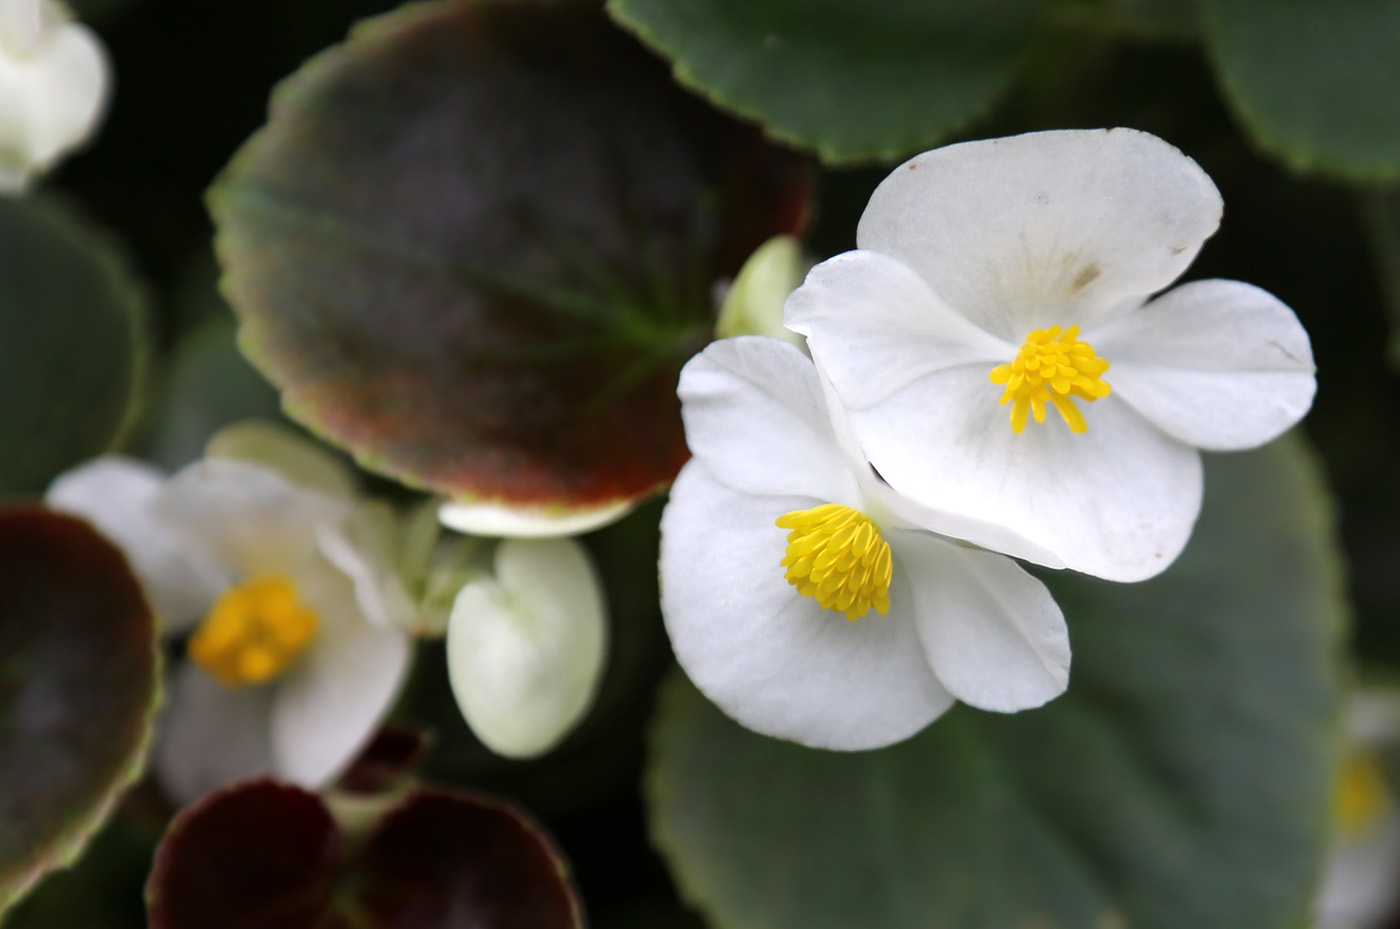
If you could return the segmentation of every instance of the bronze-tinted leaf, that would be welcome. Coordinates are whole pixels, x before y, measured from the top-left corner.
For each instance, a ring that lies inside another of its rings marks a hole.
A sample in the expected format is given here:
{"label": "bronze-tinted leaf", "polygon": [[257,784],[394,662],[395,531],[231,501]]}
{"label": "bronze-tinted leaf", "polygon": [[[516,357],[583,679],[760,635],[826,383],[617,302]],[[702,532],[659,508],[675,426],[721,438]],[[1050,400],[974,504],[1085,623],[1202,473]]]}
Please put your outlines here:
{"label": "bronze-tinted leaf", "polygon": [[505,803],[445,789],[421,788],[396,801],[334,798],[329,805],[315,794],[267,779],[256,779],[218,790],[177,817],[160,848],[147,890],[151,929],[580,929],[581,914],[563,862],[548,839],[521,814]]}
{"label": "bronze-tinted leaf", "polygon": [[0,913],[51,869],[72,863],[110,812],[117,798],[140,775],[159,689],[156,637],[151,611],[121,552],[84,522],[32,505],[0,508],[0,756],[6,763],[0,766]]}
{"label": "bronze-tinted leaf", "polygon": [[712,336],[712,285],[771,235],[804,223],[810,177],[799,160],[675,88],[664,66],[609,24],[595,4],[516,1],[418,3],[360,25],[346,43],[320,54],[276,90],[268,124],[245,145],[210,194],[226,293],[242,321],[242,348],[282,390],[288,411],[377,470],[453,496],[562,509],[589,508],[646,495],[667,484],[686,456],[674,390],[678,367]]}

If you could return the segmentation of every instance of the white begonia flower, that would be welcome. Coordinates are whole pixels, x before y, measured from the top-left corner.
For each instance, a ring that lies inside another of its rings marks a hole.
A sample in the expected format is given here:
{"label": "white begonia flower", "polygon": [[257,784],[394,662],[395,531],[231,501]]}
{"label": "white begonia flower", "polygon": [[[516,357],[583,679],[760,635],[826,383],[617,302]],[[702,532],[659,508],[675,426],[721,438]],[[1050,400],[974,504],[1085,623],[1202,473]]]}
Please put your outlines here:
{"label": "white begonia flower", "polygon": [[1382,757],[1400,748],[1400,691],[1388,687],[1358,691],[1352,698],[1347,712],[1347,729],[1336,793],[1334,833],[1314,909],[1317,929],[1376,929],[1389,923],[1400,905],[1400,811],[1396,805],[1394,785]]}
{"label": "white begonia flower", "polygon": [[1316,384],[1309,339],[1291,310],[1262,289],[1234,281],[1208,280],[1183,285],[1148,301],[1186,269],[1221,218],[1221,197],[1200,166],[1167,143],[1142,131],[1116,130],[1045,132],[952,146],[920,154],[895,170],[875,191],[857,229],[857,249],[818,265],[787,302],[785,322],[804,336],[843,405],[866,456],[892,486],[931,507],[998,523],[1053,552],[1070,568],[1118,581],[1140,580],[1164,570],[1184,547],[1201,506],[1201,450],[1238,450],[1264,444],[1300,420],[1311,404]]}
{"label": "white begonia flower", "polygon": [[826,749],[855,750],[886,746],[917,732],[959,700],[984,709],[1007,712],[1038,706],[1065,690],[1071,654],[1063,616],[1044,586],[1005,556],[964,546],[933,532],[1054,560],[1000,527],[929,511],[893,492],[859,455],[837,408],[828,407],[818,370],[796,347],[772,338],[747,337],[714,342],[684,367],[679,388],[688,443],[695,457],[682,469],[663,515],[660,564],[663,615],[678,661],[700,690],[727,713],[754,731]]}
{"label": "white begonia flower", "polygon": [[108,97],[110,67],[103,46],[87,27],[72,21],[65,8],[52,0],[0,0],[0,193],[21,191],[33,176],[46,170],[62,155],[83,143],[95,129]]}
{"label": "white begonia flower", "polygon": [[455,599],[446,637],[449,679],[461,713],[480,741],[497,754],[518,758],[534,757],[549,751],[575,727],[593,703],[602,676],[607,650],[607,618],[601,583],[583,546],[571,539],[530,540],[507,539],[495,549],[495,575],[467,582]]}
{"label": "white begonia flower", "polygon": [[174,668],[155,753],[156,772],[173,798],[184,804],[231,780],[267,772],[315,790],[334,779],[371,737],[400,689],[410,660],[409,639],[391,623],[371,620],[385,599],[368,596],[365,580],[343,572],[325,553],[329,543],[343,543],[355,516],[355,500],[295,484],[276,471],[243,460],[210,459],[190,465],[167,480],[141,464],[108,456],[59,477],[46,496],[51,506],[88,518],[124,548],[169,633],[192,629],[187,660]]}

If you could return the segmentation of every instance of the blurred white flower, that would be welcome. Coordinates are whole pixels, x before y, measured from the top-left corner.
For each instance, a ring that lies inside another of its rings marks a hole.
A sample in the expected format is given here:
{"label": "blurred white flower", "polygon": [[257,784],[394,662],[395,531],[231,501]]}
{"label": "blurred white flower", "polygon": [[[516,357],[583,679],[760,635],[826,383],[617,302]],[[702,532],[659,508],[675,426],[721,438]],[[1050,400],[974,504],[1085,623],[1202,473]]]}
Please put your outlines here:
{"label": "blurred white flower", "polygon": [[901,165],[877,188],[858,225],[857,249],[818,265],[787,302],[785,323],[803,335],[848,413],[862,450],[890,485],[931,507],[999,524],[1055,553],[1068,567],[1114,580],[1140,580],[1164,570],[1183,549],[1199,511],[1203,492],[1199,450],[1237,450],[1264,444],[1300,420],[1311,404],[1316,385],[1309,339],[1292,312],[1269,293],[1245,283],[1217,280],[1188,283],[1148,302],[1186,269],[1221,218],[1220,194],[1196,163],[1157,137],[1129,129],[1045,132],[956,145],[924,153]]}
{"label": "blurred white flower", "polygon": [[687,439],[694,456],[680,473],[663,516],[660,566],[664,620],[680,664],[701,691],[736,720],[758,732],[822,748],[853,750],[884,746],[910,736],[948,709],[956,699],[984,709],[1009,712],[1040,705],[1065,690],[1071,651],[1063,616],[1044,586],[1006,557],[959,544],[949,536],[1053,562],[1054,557],[995,525],[929,511],[892,492],[860,455],[837,408],[828,406],[817,367],[789,343],[766,337],[745,337],[714,342],[685,366],[679,386]]}
{"label": "blurred white flower", "polygon": [[1394,784],[1383,758],[1400,748],[1400,691],[1388,687],[1358,691],[1348,707],[1346,736],[1336,792],[1334,832],[1321,887],[1314,907],[1318,929],[1377,929],[1395,915],[1400,898],[1400,811],[1396,808]]}
{"label": "blurred white flower", "polygon": [[495,549],[494,574],[467,582],[455,599],[447,633],[448,670],[452,688],[463,716],[481,742],[499,755],[521,758],[533,757],[549,751],[575,727],[593,703],[602,676],[607,652],[607,618],[601,584],[584,548],[572,539],[525,540],[508,538]]}
{"label": "blurred white flower", "polygon": [[361,576],[341,569],[327,552],[350,548],[358,501],[335,489],[353,486],[334,460],[305,443],[292,455],[306,467],[289,475],[248,460],[208,457],[167,479],[148,465],[110,455],[60,476],[46,495],[49,505],[88,518],[126,551],[168,633],[191,631],[186,660],[175,667],[155,753],[156,772],[174,799],[183,803],[234,779],[267,772],[313,789],[332,781],[371,737],[400,689],[410,660],[409,641],[392,615],[393,591],[377,588],[373,579],[392,576],[366,552],[358,554]]}
{"label": "blurred white flower", "polygon": [[110,68],[105,50],[90,29],[73,21],[65,8],[53,0],[0,0],[0,192],[20,192],[34,176],[46,170],[64,154],[82,144],[94,132],[109,95]]}

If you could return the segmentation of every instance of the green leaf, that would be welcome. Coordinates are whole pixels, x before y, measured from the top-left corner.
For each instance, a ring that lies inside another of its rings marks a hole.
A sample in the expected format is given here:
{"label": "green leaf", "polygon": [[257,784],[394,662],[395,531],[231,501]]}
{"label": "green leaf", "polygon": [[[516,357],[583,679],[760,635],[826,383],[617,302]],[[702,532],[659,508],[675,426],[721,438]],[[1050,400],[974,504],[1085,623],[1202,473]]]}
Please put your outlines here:
{"label": "green leaf", "polygon": [[1375,180],[1400,178],[1400,4],[1385,0],[1201,0],[1208,47],[1226,95],[1255,142],[1297,170],[1331,173],[1348,178]]}
{"label": "green leaf", "polygon": [[667,485],[687,455],[674,390],[679,366],[711,337],[713,284],[771,235],[802,225],[810,180],[800,161],[681,93],[658,62],[620,32],[591,4],[512,1],[419,3],[359,25],[346,43],[321,53],[275,91],[269,122],[242,149],[210,193],[225,292],[241,320],[240,345],[282,392],[286,411],[376,470],[409,483],[459,497],[558,510],[589,509],[646,496]]}
{"label": "green leaf", "polygon": [[1311,459],[1293,439],[1260,451],[1208,458],[1205,511],[1190,548],[1166,574],[1141,584],[1117,585],[1076,576],[1055,577],[1052,585],[1070,624],[1074,655],[1069,692],[1042,709],[1001,716],[959,706],[913,739],[881,751],[845,754],[818,751],[752,734],[728,719],[681,680],[665,692],[656,724],[647,786],[653,833],[686,895],[721,929],[915,929],[1078,929],[1133,926],[1139,929],[1292,929],[1302,923],[1327,830],[1339,684],[1335,660],[1344,609],[1326,496]]}
{"label": "green leaf", "polygon": [[989,108],[996,96],[1011,82],[1042,18],[1043,0],[886,0],[876,3],[853,3],[848,0],[607,0],[611,15],[674,63],[676,77],[721,106],[759,121],[778,139],[815,150],[825,161],[894,160],[933,146]]}
{"label": "green leaf", "polygon": [[110,240],[71,210],[41,198],[11,199],[0,199],[0,398],[0,497],[39,493],[61,470],[113,447],[134,415],[139,376],[146,355],[142,293]]}
{"label": "green leaf", "polygon": [[238,421],[251,419],[280,420],[280,397],[237,350],[235,322],[230,316],[210,318],[184,336],[176,346],[166,376],[150,439],[148,457],[171,472],[202,457],[208,440],[224,427]]}
{"label": "green leaf", "polygon": [[109,814],[117,798],[140,775],[159,691],[157,642],[153,618],[140,587],[121,552],[81,520],[28,505],[0,508],[0,754],[7,762],[0,766],[0,914],[50,870],[71,864]]}

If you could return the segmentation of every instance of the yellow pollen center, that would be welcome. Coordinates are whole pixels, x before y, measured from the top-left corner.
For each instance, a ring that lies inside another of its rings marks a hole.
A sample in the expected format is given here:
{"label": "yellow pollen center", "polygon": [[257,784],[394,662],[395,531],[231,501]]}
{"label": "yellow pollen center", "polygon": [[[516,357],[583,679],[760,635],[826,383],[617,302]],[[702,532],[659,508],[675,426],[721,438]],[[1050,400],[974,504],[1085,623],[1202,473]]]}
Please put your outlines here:
{"label": "yellow pollen center", "polygon": [[202,624],[189,641],[188,652],[191,659],[225,685],[232,688],[266,683],[281,674],[304,652],[317,633],[319,622],[316,613],[299,602],[296,587],[285,577],[271,576],[256,579],[228,590],[218,599]]}
{"label": "yellow pollen center", "polygon": [[1335,815],[1338,829],[1344,839],[1353,840],[1364,838],[1385,816],[1391,809],[1390,794],[1378,760],[1371,752],[1352,750],[1343,761],[1335,797]]}
{"label": "yellow pollen center", "polygon": [[990,372],[990,381],[1006,387],[999,403],[1014,402],[1011,418],[1012,430],[1019,435],[1023,431],[1030,413],[1039,424],[1044,422],[1047,402],[1052,403],[1074,433],[1084,433],[1089,428],[1085,418],[1073,401],[1075,397],[1091,402],[1109,395],[1112,387],[1100,377],[1111,365],[1097,355],[1089,344],[1078,339],[1080,328],[1074,325],[1066,329],[1057,325],[1047,329],[1038,329],[1031,332],[1012,363],[999,365]]}
{"label": "yellow pollen center", "polygon": [[789,512],[775,521],[779,528],[790,529],[786,554],[781,563],[786,569],[785,577],[802,595],[816,598],[821,607],[844,613],[849,621],[864,617],[872,606],[882,615],[889,612],[889,589],[892,573],[891,550],[872,521],[862,513],[846,506],[828,503],[811,509]]}

